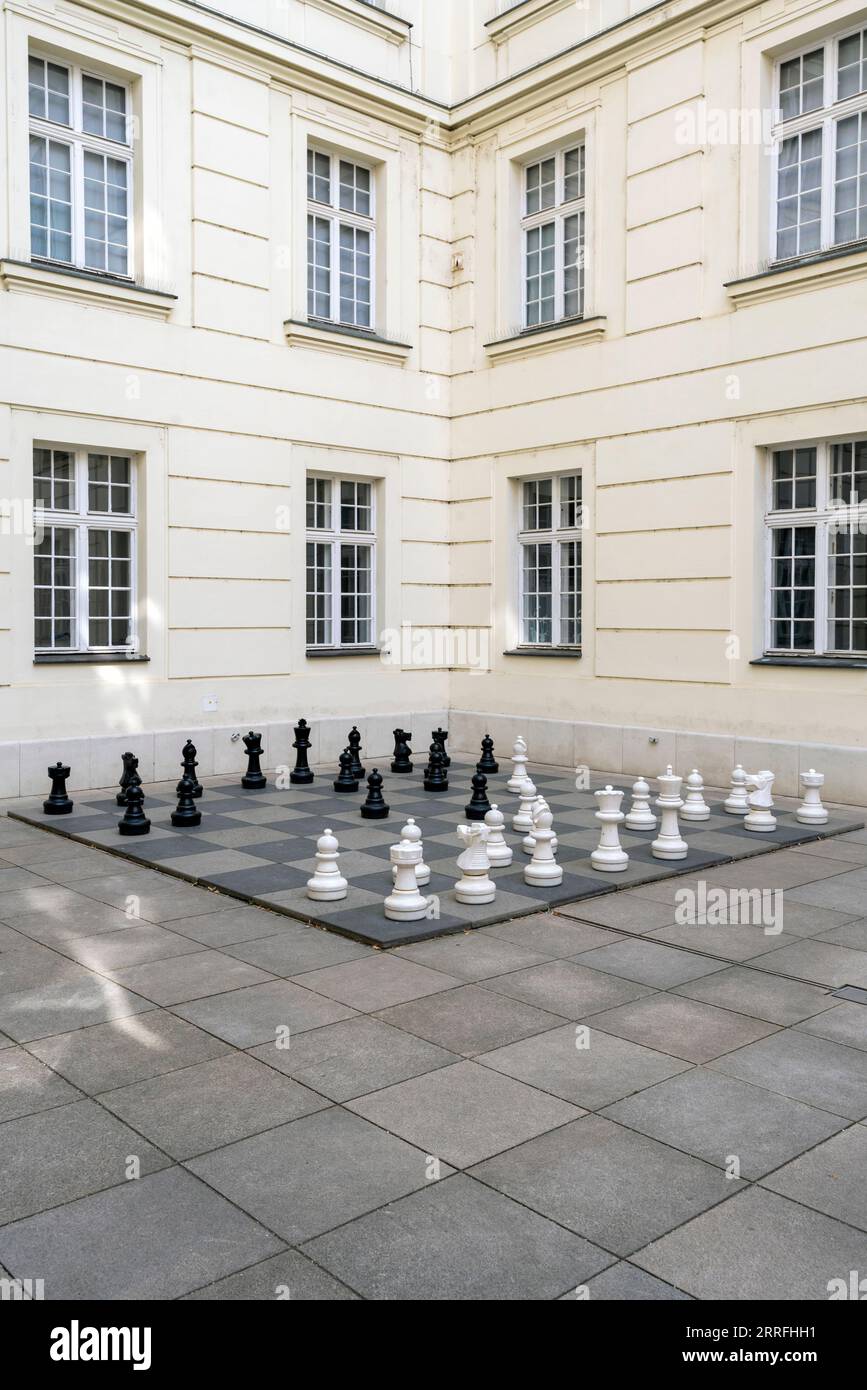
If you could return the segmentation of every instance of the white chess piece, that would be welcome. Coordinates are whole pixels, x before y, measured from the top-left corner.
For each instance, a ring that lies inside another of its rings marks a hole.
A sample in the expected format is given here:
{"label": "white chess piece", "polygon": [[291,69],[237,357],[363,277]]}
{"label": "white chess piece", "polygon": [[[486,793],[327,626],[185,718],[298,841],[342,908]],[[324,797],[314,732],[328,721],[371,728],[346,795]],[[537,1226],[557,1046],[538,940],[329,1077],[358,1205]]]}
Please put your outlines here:
{"label": "white chess piece", "polygon": [[505,840],[504,831],[505,817],[496,804],[491,806],[491,810],[485,816],[485,824],[488,830],[486,846],[489,862],[492,867],[505,867],[511,864],[513,859],[513,851]]}
{"label": "white chess piece", "polygon": [[405,922],[420,920],[428,915],[431,900],[420,893],[416,876],[416,866],[422,861],[422,850],[419,844],[406,840],[390,848],[390,858],[397,871],[392,893],[383,901],[386,919]]}
{"label": "white chess piece", "polygon": [[[420,887],[430,882],[431,874],[429,866],[424,862],[423,853],[422,832],[413,817],[409,817],[406,824],[400,832],[401,842],[417,843],[422,850],[422,858],[416,866],[416,880]],[[397,877],[397,869],[395,865],[392,869],[393,878]]]}
{"label": "white chess piece", "polygon": [[705,801],[703,796],[704,788],[703,778],[697,769],[693,769],[686,780],[686,793],[681,818],[688,821],[703,821],[709,819],[711,814],[710,808]]}
{"label": "white chess piece", "polygon": [[665,860],[677,860],[685,858],[688,852],[688,846],[681,836],[679,831],[678,814],[683,805],[680,794],[683,779],[675,774],[670,764],[666,772],[657,779],[661,791],[655,803],[661,816],[660,832],[658,838],[652,842],[651,849],[653,857]]}
{"label": "white chess piece", "polygon": [[458,902],[474,905],[483,905],[495,901],[496,885],[489,875],[490,864],[487,848],[488,827],[481,823],[475,822],[470,824],[457,826],[457,832],[464,846],[463,852],[458,856],[457,866],[463,874],[455,886],[455,897]]}
{"label": "white chess piece", "polygon": [[655,830],[657,823],[657,818],[650,807],[650,787],[648,783],[642,776],[633,785],[632,793],[633,797],[632,806],[624,821],[624,828],[631,830]]}
{"label": "white chess piece", "polygon": [[512,828],[515,833],[523,834],[533,830],[533,813],[538,794],[535,786],[528,776],[520,792],[520,804],[519,809],[514,816],[512,822]]}
{"label": "white chess piece", "polygon": [[627,870],[629,857],[620,844],[619,835],[619,825],[626,819],[620,808],[624,793],[610,785],[594,794],[599,808],[595,816],[602,826],[602,830],[599,845],[590,855],[592,867],[603,872],[621,872]]}
{"label": "white chess piece", "polygon": [[[533,825],[524,837],[522,847],[526,854],[532,855],[535,845],[535,825],[541,811],[551,809],[543,795],[538,795],[531,810]],[[555,832],[552,846],[556,854],[558,847],[558,840]]]}
{"label": "white chess piece", "polygon": [[524,869],[524,881],[530,886],[551,887],[561,884],[563,879],[563,869],[556,861],[552,842],[554,838],[552,827],[553,818],[550,810],[544,810],[539,813],[535,827],[535,845],[531,859]]}
{"label": "white chess piece", "polygon": [[513,772],[507,784],[507,791],[516,794],[521,794],[530,778],[527,769],[527,744],[522,736],[518,736],[515,742],[512,756]]}
{"label": "white chess piece", "polygon": [[307,896],[314,901],[323,902],[335,901],[348,897],[348,882],[341,874],[338,866],[339,852],[338,841],[329,828],[317,841],[314,875],[308,881],[306,887]]}
{"label": "white chess piece", "polygon": [[749,796],[749,810],[744,819],[744,828],[759,833],[769,833],[775,830],[777,822],[772,813],[774,808],[772,791],[775,775],[772,771],[765,770],[746,775],[746,786],[753,789]]}
{"label": "white chess piece", "polygon": [[822,803],[821,798],[821,790],[825,781],[825,775],[810,768],[809,772],[800,774],[800,780],[804,788],[804,797],[802,805],[797,809],[796,818],[800,823],[811,825],[819,825],[826,824],[829,818],[829,813]]}
{"label": "white chess piece", "polygon": [[749,811],[749,803],[747,787],[747,775],[742,765],[738,764],[734,769],[731,775],[731,791],[723,804],[725,812],[734,815],[742,816]]}

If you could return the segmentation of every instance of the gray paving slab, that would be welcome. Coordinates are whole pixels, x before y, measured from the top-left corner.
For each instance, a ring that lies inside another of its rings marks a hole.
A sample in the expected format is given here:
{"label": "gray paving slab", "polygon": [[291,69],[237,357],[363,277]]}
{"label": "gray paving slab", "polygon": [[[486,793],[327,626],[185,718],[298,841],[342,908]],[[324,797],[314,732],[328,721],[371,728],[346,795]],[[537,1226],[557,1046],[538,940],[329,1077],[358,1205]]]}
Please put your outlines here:
{"label": "gray paving slab", "polygon": [[335,1102],[344,1102],[460,1060],[455,1054],[374,1018],[359,1016],[345,1021],[314,1029],[295,1037],[287,1048],[275,1040],[252,1049],[251,1055]]}
{"label": "gray paving slab", "polygon": [[465,1056],[470,1056],[558,1026],[564,1021],[562,1017],[478,985],[468,984],[381,1011],[382,1020],[428,1041]]}
{"label": "gray paving slab", "polygon": [[756,969],[766,969],[779,974],[807,980],[833,988],[848,984],[863,987],[867,986],[867,952],[853,949],[811,938],[788,946],[755,962]]}
{"label": "gray paving slab", "polygon": [[707,1069],[694,1069],[611,1105],[605,1112],[607,1117],[725,1169],[736,1158],[742,1177],[755,1179],[840,1130],[846,1122],[837,1116]]}
{"label": "gray paving slab", "polygon": [[753,967],[733,966],[714,974],[676,987],[674,993],[783,1026],[789,1026],[832,1008],[835,1002],[825,987],[776,976]]}
{"label": "gray paving slab", "polygon": [[817,939],[861,951],[867,952],[867,918],[862,917],[821,933]]}
{"label": "gray paving slab", "polygon": [[[586,1287],[590,1301],[690,1301],[691,1296],[622,1260],[588,1281]],[[564,1300],[577,1297],[574,1291],[562,1296]]]}
{"label": "gray paving slab", "polygon": [[0,1028],[16,1042],[24,1042],[144,1012],[154,1007],[151,1002],[102,977],[88,974],[86,978],[63,980],[0,996]]}
{"label": "gray paving slab", "polygon": [[867,1117],[867,1053],[799,1030],[791,1029],[748,1046],[729,1056],[718,1058],[713,1064],[713,1068],[765,1088],[854,1120]]}
{"label": "gray paving slab", "polygon": [[762,926],[749,924],[705,925],[685,925],[657,929],[648,934],[648,940],[693,951],[729,962],[738,963],[750,961],[776,951],[786,945],[795,943],[799,938],[784,931],[776,934],[767,933]]}
{"label": "gray paving slab", "polygon": [[867,1232],[867,1186],[864,1181],[867,1164],[867,1126],[855,1124],[763,1179],[762,1185],[782,1195]]}
{"label": "gray paving slab", "polygon": [[708,871],[707,878],[709,883],[737,888],[790,889],[819,880],[830,879],[847,872],[847,865],[838,861],[800,855],[793,850],[782,849],[769,857],[763,855],[718,866]]}
{"label": "gray paving slab", "polygon": [[275,976],[286,978],[351,960],[369,957],[370,948],[359,943],[313,927],[293,923],[293,929],[256,940],[250,940],[224,947],[225,953],[262,969]]}
{"label": "gray paving slab", "polygon": [[860,868],[817,882],[810,882],[790,890],[789,896],[795,901],[832,910],[850,913],[854,916],[863,916],[865,901],[867,901],[867,869]]}
{"label": "gray paving slab", "polygon": [[442,971],[465,982],[479,981],[542,962],[548,958],[544,953],[528,950],[505,938],[499,939],[490,932],[472,931],[400,948],[394,953],[402,958]]}
{"label": "gray paving slab", "polygon": [[[188,1167],[224,1196],[292,1244],[300,1243],[427,1185],[430,1163],[427,1154],[343,1108],[332,1107],[190,1161]],[[451,1169],[442,1163],[439,1175],[446,1177]]]}
{"label": "gray paving slab", "polygon": [[664,989],[721,971],[722,967],[719,959],[704,957],[694,953],[644,940],[628,940],[584,953],[578,958],[581,964],[658,989]]}
{"label": "gray paving slab", "polygon": [[280,1254],[183,1296],[184,1301],[356,1301],[359,1296],[297,1250],[287,1250]]}
{"label": "gray paving slab", "polygon": [[237,1047],[248,1048],[267,1042],[273,1042],[277,1036],[292,1038],[295,1034],[355,1016],[355,1011],[286,980],[276,980],[268,983],[218,994],[186,1004],[173,1006],[172,1012]]}
{"label": "gray paving slab", "polygon": [[522,948],[552,959],[565,958],[595,947],[616,942],[619,938],[616,933],[588,923],[573,921],[558,912],[537,914],[493,926],[484,930],[485,935],[508,940]]}
{"label": "gray paving slab", "polygon": [[627,1255],[732,1194],[742,1184],[726,1178],[719,1169],[596,1115],[589,1115],[486,1161],[471,1170],[473,1176],[618,1255]]}
{"label": "gray paving slab", "polygon": [[91,974],[84,966],[49,948],[19,936],[20,946],[0,952],[0,996],[15,993],[38,986],[73,981],[83,981],[91,978]]}
{"label": "gray paving slab", "polygon": [[549,1300],[557,1297],[565,1287],[580,1283],[611,1261],[611,1256],[590,1243],[459,1173],[311,1242],[307,1248],[316,1259],[368,1299],[396,1301],[479,1300]]}
{"label": "gray paving slab", "polygon": [[841,1003],[829,998],[829,1003],[835,1005],[821,1013],[798,1024],[798,1030],[850,1046],[867,1050],[867,1009],[864,1005],[846,1002]]}
{"label": "gray paving slab", "polygon": [[775,1026],[757,1019],[670,994],[659,994],[592,1016],[593,1027],[695,1063],[702,1063],[745,1045],[776,1031]]}
{"label": "gray paving slab", "polygon": [[67,941],[104,932],[114,932],[137,925],[135,916],[128,916],[121,909],[73,894],[70,901],[10,914],[3,920],[19,932],[34,941],[50,946],[62,947]]}
{"label": "gray paving slab", "polygon": [[135,966],[112,970],[112,979],[157,1004],[165,1006],[179,1004],[270,981],[273,977],[268,973],[215,950],[201,950],[193,954],[188,954],[168,960],[159,960]]}
{"label": "gray paving slab", "polygon": [[195,953],[201,949],[200,945],[186,937],[152,924],[146,923],[132,926],[119,931],[102,933],[92,937],[78,937],[64,943],[62,948],[65,955],[94,971],[109,975],[119,970],[154,961],[168,960],[183,955]]}
{"label": "gray paving slab", "polygon": [[27,1049],[83,1091],[94,1095],[227,1054],[230,1050],[225,1043],[168,1012],[153,1008],[148,1012],[30,1042]]}
{"label": "gray paving slab", "polygon": [[307,988],[363,1012],[373,1012],[454,987],[455,981],[453,976],[386,954],[367,951],[363,958],[303,973],[303,983]]}
{"label": "gray paving slab", "polygon": [[698,1300],[779,1301],[827,1300],[836,1286],[831,1281],[842,1280],[848,1285],[850,1271],[867,1269],[867,1234],[760,1187],[750,1187],[728,1201],[699,1216],[632,1256],[634,1262],[663,1280],[674,1281]]}
{"label": "gray paving slab", "polygon": [[634,891],[623,891],[558,907],[557,914],[619,930],[639,934],[673,924],[675,920],[673,905],[654,901],[637,895]]}
{"label": "gray paving slab", "polygon": [[297,929],[298,924],[282,915],[256,907],[246,905],[242,906],[231,906],[222,910],[171,920],[171,931],[186,936],[204,946],[217,948],[278,934]]}
{"label": "gray paving slab", "polygon": [[575,961],[562,960],[550,962],[489,980],[486,985],[490,990],[507,995],[566,1018],[578,1019],[641,997],[651,992],[651,988],[585,966]]}
{"label": "gray paving slab", "polygon": [[22,1048],[11,1046],[0,1051],[0,1122],[48,1109],[81,1098],[80,1093],[36,1058]]}
{"label": "gray paving slab", "polygon": [[37,1269],[45,1281],[45,1298],[51,1300],[114,1300],[171,1299],[279,1252],[282,1242],[186,1171],[173,1167],[0,1228],[0,1259],[20,1278]]}

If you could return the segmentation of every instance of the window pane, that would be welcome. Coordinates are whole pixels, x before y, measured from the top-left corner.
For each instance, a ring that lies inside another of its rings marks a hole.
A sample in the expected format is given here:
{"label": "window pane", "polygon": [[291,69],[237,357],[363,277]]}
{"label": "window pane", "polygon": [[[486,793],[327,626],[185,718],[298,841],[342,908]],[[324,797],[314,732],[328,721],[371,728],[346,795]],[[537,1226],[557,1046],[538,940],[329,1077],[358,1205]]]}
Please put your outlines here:
{"label": "window pane", "polygon": [[343,210],[353,212],[361,216],[371,216],[371,174],[368,169],[345,160],[339,160],[339,207]]}
{"label": "window pane", "polygon": [[308,313],[312,318],[331,319],[331,223],[326,219],[310,215],[308,219]]}
{"label": "window pane", "polygon": [[541,227],[530,229],[527,233],[525,275],[525,309],[527,327],[555,321],[555,289],[554,260],[556,237],[556,224],[552,222]]}
{"label": "window pane", "polygon": [[306,638],[308,646],[330,645],[332,641],[331,603],[332,599],[332,551],[330,545],[308,542],[306,549],[306,567],[307,571],[306,586]]}
{"label": "window pane", "polygon": [[771,623],[771,644],[775,649],[807,651],[815,648],[816,530],[814,526],[774,528],[772,535],[772,565],[770,601]]}
{"label": "window pane", "polygon": [[31,116],[67,126],[70,122],[69,72],[65,67],[30,55],[28,65],[29,93],[29,111]]}
{"label": "window pane", "polygon": [[584,287],[584,227],[585,215],[583,211],[565,219],[563,256],[564,264],[564,313],[566,317],[580,315],[583,311]]}
{"label": "window pane", "polygon": [[72,562],[75,554],[76,532],[68,528],[45,527],[41,541],[34,546],[34,641],[38,649],[69,649],[75,645],[76,584],[75,566]]}
{"label": "window pane", "polygon": [[783,118],[788,119],[817,109],[823,105],[824,75],[824,49],[818,49],[783,63],[780,74],[780,105]]}
{"label": "window pane", "polygon": [[867,236],[867,121],[863,112],[836,122],[835,133],[836,152],[834,196],[834,243],[838,244]]}
{"label": "window pane", "polygon": [[565,186],[564,193],[566,203],[585,196],[585,148],[581,146],[573,150],[569,151],[565,154]]}
{"label": "window pane", "polygon": [[31,134],[30,139],[30,187],[31,255],[70,263],[72,259],[72,225],[71,146]]}
{"label": "window pane", "polygon": [[576,529],[581,526],[582,480],[580,475],[560,477],[560,528],[566,530]]}
{"label": "window pane", "polygon": [[74,506],[74,456],[68,451],[36,447],[33,452],[34,504],[49,510],[71,510]]}
{"label": "window pane", "polygon": [[837,99],[841,100],[867,90],[867,30],[840,41],[838,52],[838,80]]}
{"label": "window pane", "polygon": [[126,275],[128,268],[128,211],[127,190],[129,169],[125,161],[86,150],[84,154],[84,184],[83,193],[85,236],[85,263],[88,268]]}
{"label": "window pane", "polygon": [[339,227],[340,268],[339,283],[340,292],[339,305],[339,318],[341,323],[368,329],[371,325],[371,235],[369,231],[342,222]]}
{"label": "window pane", "polygon": [[772,477],[772,509],[785,510],[796,508],[815,508],[817,493],[817,452],[815,448],[777,451],[773,454]]}
{"label": "window pane", "polygon": [[126,143],[127,139],[126,116],[126,90],[115,84],[83,73],[82,80],[82,117],[83,129],[87,133]]}
{"label": "window pane", "polygon": [[784,139],[779,152],[777,198],[777,258],[782,259],[819,250],[821,240],[822,130],[815,130]]}

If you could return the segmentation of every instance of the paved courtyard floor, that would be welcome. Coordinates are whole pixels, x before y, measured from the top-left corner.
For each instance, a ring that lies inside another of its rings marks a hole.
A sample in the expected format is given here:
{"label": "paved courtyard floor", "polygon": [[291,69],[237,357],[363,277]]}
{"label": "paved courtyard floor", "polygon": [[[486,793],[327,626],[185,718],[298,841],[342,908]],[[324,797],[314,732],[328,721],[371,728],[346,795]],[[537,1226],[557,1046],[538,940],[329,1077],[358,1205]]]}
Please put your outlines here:
{"label": "paved courtyard floor", "polygon": [[[44,1280],[45,1298],[368,1299],[570,1299],[583,1287],[592,1299],[827,1299],[829,1281],[867,1268],[867,831],[861,831],[384,952],[0,816],[0,1275]],[[783,925],[678,925],[677,893],[711,888],[781,890]]]}

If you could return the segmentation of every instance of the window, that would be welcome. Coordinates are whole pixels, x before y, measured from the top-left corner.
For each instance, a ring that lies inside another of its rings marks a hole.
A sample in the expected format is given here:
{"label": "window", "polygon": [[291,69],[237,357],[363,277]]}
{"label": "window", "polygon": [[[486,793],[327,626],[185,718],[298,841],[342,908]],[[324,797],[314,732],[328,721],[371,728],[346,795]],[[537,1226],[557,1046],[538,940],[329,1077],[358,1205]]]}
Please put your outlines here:
{"label": "window", "polygon": [[580,474],[525,480],[521,485],[521,511],[519,537],[520,569],[521,643],[528,646],[574,647],[581,643],[581,572],[582,480]]}
{"label": "window", "polygon": [[308,316],[366,330],[373,328],[374,182],[372,170],[364,165],[311,148],[308,152]]}
{"label": "window", "polygon": [[780,261],[867,239],[867,29],[841,37],[837,37],[781,62],[778,68],[778,120],[775,130],[776,147],[774,257]]}
{"label": "window", "polygon": [[523,277],[524,327],[533,327],[583,315],[584,302],[585,204],[585,146],[581,144],[526,165],[523,170],[523,216],[522,223],[524,243]]}
{"label": "window", "polygon": [[309,475],[306,484],[306,640],[308,648],[371,647],[374,641],[375,575],[375,505],[373,483]]}
{"label": "window", "polygon": [[132,187],[131,138],[128,124],[129,96],[126,86],[32,53],[29,58],[30,222],[32,257],[126,277],[131,274],[131,209]]}
{"label": "window", "polygon": [[767,650],[772,653],[792,655],[867,655],[867,439],[781,448],[771,453],[768,508],[766,517],[768,581]]}
{"label": "window", "polygon": [[130,455],[39,445],[33,451],[34,506],[43,510],[44,524],[34,555],[34,635],[36,652],[132,651],[135,647],[135,604],[136,510],[134,461]]}

